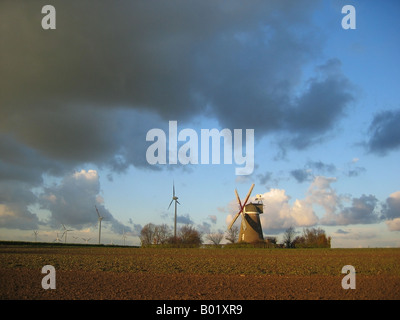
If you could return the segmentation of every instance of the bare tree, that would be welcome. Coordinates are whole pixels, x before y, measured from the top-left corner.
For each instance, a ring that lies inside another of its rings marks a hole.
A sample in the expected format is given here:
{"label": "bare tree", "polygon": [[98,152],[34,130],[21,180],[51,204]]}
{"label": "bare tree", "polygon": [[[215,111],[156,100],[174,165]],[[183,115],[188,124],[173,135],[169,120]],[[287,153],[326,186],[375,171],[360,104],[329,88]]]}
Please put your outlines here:
{"label": "bare tree", "polygon": [[154,242],[155,232],[156,227],[154,224],[150,223],[148,224],[146,224],[142,229],[140,234],[140,238],[142,246],[150,245]]}
{"label": "bare tree", "polygon": [[229,229],[226,231],[226,235],[225,239],[229,241],[230,243],[234,243],[238,240],[239,232],[239,228],[237,226],[233,226],[233,227]]}
{"label": "bare tree", "polygon": [[157,244],[163,244],[167,242],[167,241],[171,236],[171,232],[169,226],[165,224],[161,224],[163,225],[158,225],[155,227],[154,238],[154,242]]}
{"label": "bare tree", "polygon": [[285,244],[286,248],[290,248],[294,247],[295,232],[295,228],[292,226],[285,230],[285,231],[283,235],[283,243]]}
{"label": "bare tree", "polygon": [[316,229],[317,228],[312,228],[310,229],[307,228],[303,229],[303,235],[301,236],[297,236],[295,240],[294,240],[296,248],[297,247],[319,247],[330,248],[331,246],[331,237],[327,237],[324,230],[320,228]]}
{"label": "bare tree", "polygon": [[201,236],[202,236],[200,232],[190,225],[185,225],[180,228],[178,235],[182,244],[187,245],[200,245],[202,242]]}
{"label": "bare tree", "polygon": [[210,233],[206,235],[206,239],[210,241],[215,245],[219,245],[222,240],[224,236],[224,234],[220,233]]}

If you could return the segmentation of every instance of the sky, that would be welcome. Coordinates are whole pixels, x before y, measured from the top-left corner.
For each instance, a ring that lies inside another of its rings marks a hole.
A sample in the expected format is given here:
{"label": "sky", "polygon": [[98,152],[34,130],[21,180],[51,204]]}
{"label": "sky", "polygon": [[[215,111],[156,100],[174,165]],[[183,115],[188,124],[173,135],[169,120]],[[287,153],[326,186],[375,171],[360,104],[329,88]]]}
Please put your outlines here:
{"label": "sky", "polygon": [[[103,217],[101,243],[140,245],[139,232],[147,223],[173,225],[174,209],[170,207],[173,185],[179,198],[178,227],[190,224],[205,234],[225,231],[238,209],[234,189],[243,199],[254,182],[253,198],[257,193],[263,196],[264,212],[260,217],[264,235],[277,237],[281,242],[283,232],[293,225],[300,236],[303,228],[322,228],[331,239],[332,247],[400,247],[400,184],[399,161],[400,151],[400,90],[398,1],[347,0],[313,1],[252,0],[248,1],[183,0],[115,1],[6,1],[0,3],[0,219],[0,240],[34,241],[37,229],[37,240],[52,242],[68,227],[68,242],[97,243],[98,234],[96,206]],[[203,147],[202,132],[224,132],[220,147]],[[354,17],[341,10],[351,4],[355,10]],[[55,10],[55,17],[41,8],[51,4]],[[355,29],[341,27],[345,24],[355,21]],[[42,27],[55,21],[55,30]],[[158,161],[154,165],[149,154]]]}

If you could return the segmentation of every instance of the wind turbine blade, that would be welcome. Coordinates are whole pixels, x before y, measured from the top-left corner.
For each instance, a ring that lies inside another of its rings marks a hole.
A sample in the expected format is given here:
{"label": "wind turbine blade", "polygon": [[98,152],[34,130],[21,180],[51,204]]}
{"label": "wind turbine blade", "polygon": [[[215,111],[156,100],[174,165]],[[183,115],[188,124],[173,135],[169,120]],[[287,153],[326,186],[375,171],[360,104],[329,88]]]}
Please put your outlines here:
{"label": "wind turbine blade", "polygon": [[179,204],[180,204],[178,200],[175,201]]}
{"label": "wind turbine blade", "polygon": [[96,211],[98,215],[99,218],[103,218],[101,217],[96,205],[95,204]]}
{"label": "wind turbine blade", "polygon": [[175,192],[174,181],[173,184],[173,197],[175,197]]}
{"label": "wind turbine blade", "polygon": [[173,199],[172,199],[168,207],[168,209],[169,209],[173,201]]}

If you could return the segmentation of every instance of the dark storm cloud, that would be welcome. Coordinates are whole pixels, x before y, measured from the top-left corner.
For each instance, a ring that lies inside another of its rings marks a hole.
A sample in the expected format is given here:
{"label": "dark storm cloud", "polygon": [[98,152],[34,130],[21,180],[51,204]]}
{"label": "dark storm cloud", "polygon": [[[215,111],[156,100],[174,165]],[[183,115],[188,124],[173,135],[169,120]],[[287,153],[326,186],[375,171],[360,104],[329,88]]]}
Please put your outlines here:
{"label": "dark storm cloud", "polygon": [[30,211],[28,207],[36,203],[37,199],[33,192],[29,190],[25,183],[18,181],[0,181],[0,227],[15,228],[25,230],[38,228],[40,222],[37,216]]}
{"label": "dark storm cloud", "polygon": [[[3,100],[12,108],[18,107],[29,108],[32,104],[48,102],[52,110],[59,103],[66,103],[68,107],[79,108],[79,103],[87,103],[105,107],[132,106],[154,110],[168,117],[187,116],[198,112],[204,107],[203,103],[213,101],[209,98],[218,94],[221,88],[227,90],[230,97],[235,91],[233,85],[245,91],[251,88],[253,83],[260,80],[264,83],[283,81],[290,70],[294,79],[311,47],[295,37],[286,24],[305,26],[312,1],[285,6],[278,1],[257,1],[249,5],[241,1],[222,2],[218,1],[149,1],[143,2],[121,1],[111,5],[108,1],[82,1],[76,2],[52,1],[57,10],[57,30],[46,32],[40,28],[41,15],[39,3],[6,1],[2,3],[3,49],[1,53]],[[287,63],[276,66],[278,52]],[[250,100],[249,91],[242,97]],[[259,68],[264,61],[268,67]],[[295,54],[289,49],[299,49]],[[263,88],[256,96],[260,97]]]}
{"label": "dark storm cloud", "polygon": [[317,68],[318,76],[309,80],[309,85],[307,90],[299,97],[295,101],[292,107],[287,110],[287,115],[285,119],[288,131],[292,133],[287,139],[289,146],[293,147],[300,150],[306,148],[315,143],[322,141],[326,133],[330,132],[345,114],[345,110],[349,103],[355,99],[354,95],[351,92],[352,86],[349,80],[345,77],[341,71],[341,62],[337,59],[332,59]]}
{"label": "dark storm cloud", "polygon": [[278,130],[289,133],[290,144],[301,149],[315,142],[337,121],[349,99],[347,79],[338,70],[339,61],[331,60],[317,70],[320,75],[309,80],[309,88],[303,93],[295,97],[293,93],[301,79],[303,66],[319,55],[320,41],[309,21],[316,2],[255,1],[250,4],[240,1],[221,2],[217,1],[151,1],[141,2],[119,1],[112,5],[106,1],[52,2],[57,10],[57,30],[45,31],[40,27],[41,16],[38,3],[5,1],[1,4],[2,48],[0,53],[1,129],[13,133],[20,142],[40,150],[46,155],[64,160],[104,162],[120,151],[122,141],[125,137],[116,133],[116,120],[108,110],[114,111],[118,108],[135,108],[157,113],[165,120],[190,118],[201,113],[208,113],[218,119],[222,126],[233,128],[255,128],[260,135]]}
{"label": "dark storm cloud", "polygon": [[[41,29],[41,7],[49,1],[0,1],[0,147],[0,179],[14,182],[26,192],[41,185],[44,174],[68,177],[67,173],[83,163],[109,168],[114,172],[124,172],[129,166],[146,167],[146,132],[152,128],[164,128],[169,120],[190,121],[194,116],[203,115],[218,120],[222,128],[254,128],[259,139],[266,134],[279,134],[283,152],[288,148],[303,149],[322,140],[345,114],[346,106],[354,97],[349,93],[350,83],[341,71],[339,60],[333,58],[315,69],[315,75],[309,75],[304,91],[303,69],[321,56],[322,48],[321,36],[310,21],[319,1],[217,1],[213,0],[193,1],[174,0],[164,1],[50,1],[57,11],[57,30],[46,30]],[[18,212],[28,216],[27,206],[23,205]],[[82,203],[83,208],[74,208],[82,213],[90,208]],[[60,187],[53,192],[69,191]],[[41,204],[51,209],[52,203]]]}
{"label": "dark storm cloud", "polygon": [[1,152],[0,163],[0,181],[15,180],[35,184],[42,182],[42,172],[47,170],[52,172],[54,174],[60,171],[59,165],[54,161],[52,161],[42,155],[36,150],[31,147],[21,144],[13,137],[9,135],[0,135],[0,148]]}
{"label": "dark storm cloud", "polygon": [[400,109],[396,110],[383,111],[375,115],[369,127],[369,139],[366,144],[368,151],[380,155],[385,155],[389,152],[400,148]]}
{"label": "dark storm cloud", "polygon": [[57,227],[63,224],[79,229],[97,225],[98,217],[95,207],[96,205],[100,214],[103,218],[103,223],[109,224],[114,232],[118,233],[122,233],[123,227],[126,232],[131,232],[131,228],[124,225],[113,217],[103,204],[101,198],[99,198],[100,188],[99,176],[95,170],[88,171],[83,170],[67,175],[59,184],[44,188],[44,192],[40,195],[40,203],[42,208],[50,211],[51,216],[48,222],[52,227]]}

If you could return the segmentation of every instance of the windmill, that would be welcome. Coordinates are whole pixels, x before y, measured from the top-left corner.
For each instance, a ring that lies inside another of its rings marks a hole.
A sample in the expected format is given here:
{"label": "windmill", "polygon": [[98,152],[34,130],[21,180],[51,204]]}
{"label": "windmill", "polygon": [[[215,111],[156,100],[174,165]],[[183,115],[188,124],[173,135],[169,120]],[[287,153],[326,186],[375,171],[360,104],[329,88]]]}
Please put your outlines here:
{"label": "windmill", "polygon": [[95,206],[98,217],[99,229],[99,238],[98,242],[100,245],[101,233],[101,222],[103,218],[100,214],[97,208],[97,206]]}
{"label": "windmill", "polygon": [[175,201],[175,207],[174,224],[174,239],[176,239],[176,235],[177,219],[177,204],[180,204],[176,195],[175,197],[175,191],[174,182],[173,184],[173,196],[171,201],[168,207],[168,209],[169,209],[173,201]]}
{"label": "windmill", "polygon": [[239,242],[244,242],[251,243],[255,242],[264,241],[260,218],[259,215],[263,213],[263,204],[261,199],[261,195],[257,195],[256,200],[257,202],[247,204],[251,193],[254,187],[253,183],[243,203],[241,202],[240,198],[236,189],[235,190],[236,197],[239,205],[240,210],[233,219],[228,228],[230,230],[240,214],[242,217],[241,225],[239,235]]}
{"label": "windmill", "polygon": [[68,229],[66,228],[64,224],[62,224],[64,231],[61,238],[65,235],[65,240],[64,238],[66,244],[67,238],[67,232],[72,231],[74,230]]}

